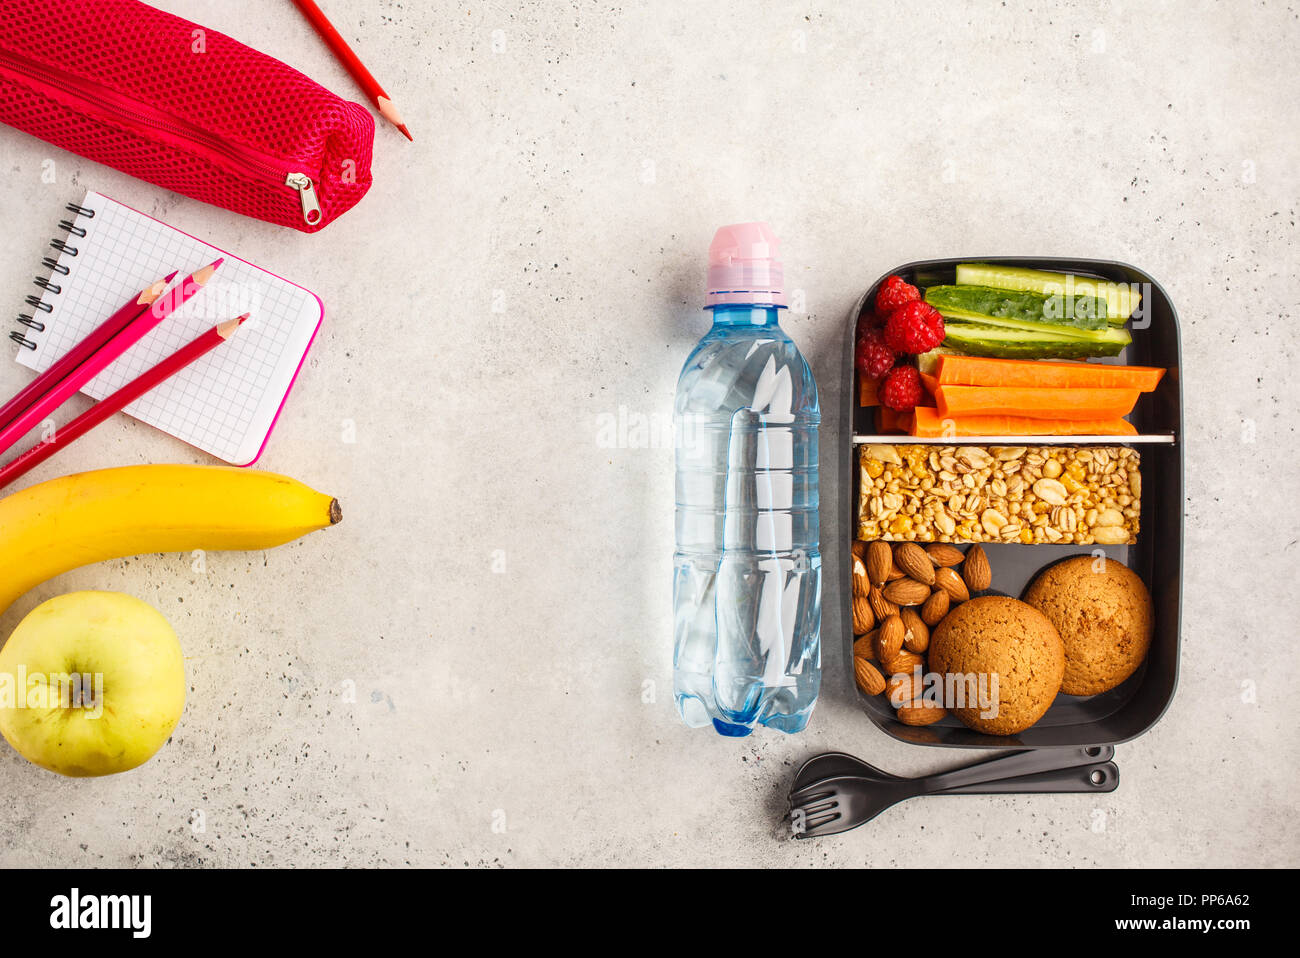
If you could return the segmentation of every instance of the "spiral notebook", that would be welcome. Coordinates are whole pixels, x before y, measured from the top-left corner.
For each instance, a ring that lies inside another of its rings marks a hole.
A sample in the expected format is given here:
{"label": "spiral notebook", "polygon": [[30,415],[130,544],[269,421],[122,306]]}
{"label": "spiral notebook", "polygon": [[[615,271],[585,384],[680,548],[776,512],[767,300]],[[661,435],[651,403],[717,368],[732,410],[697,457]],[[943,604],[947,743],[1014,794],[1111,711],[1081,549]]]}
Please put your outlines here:
{"label": "spiral notebook", "polygon": [[224,255],[225,261],[209,285],[82,390],[100,401],[221,321],[252,313],[239,335],[126,408],[125,413],[233,465],[250,466],[261,454],[322,321],[324,308],[316,294],[91,190],[58,227],[63,233],[50,244],[57,255],[42,260],[51,275],[35,280],[41,292],[25,299],[32,312],[21,315],[11,338],[20,345],[17,361],[40,374],[139,291],[175,269],[182,277]]}

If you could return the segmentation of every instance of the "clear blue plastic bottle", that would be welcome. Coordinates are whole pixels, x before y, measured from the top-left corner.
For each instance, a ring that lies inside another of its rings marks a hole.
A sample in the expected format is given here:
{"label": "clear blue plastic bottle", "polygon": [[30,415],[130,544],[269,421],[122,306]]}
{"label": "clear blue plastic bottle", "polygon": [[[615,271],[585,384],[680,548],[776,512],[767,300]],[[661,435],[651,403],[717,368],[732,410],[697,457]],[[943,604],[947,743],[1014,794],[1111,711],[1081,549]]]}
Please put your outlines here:
{"label": "clear blue plastic bottle", "polygon": [[806,726],[820,689],[821,558],[819,551],[818,451],[819,405],[811,368],[777,320],[786,300],[777,240],[766,223],[750,223],[720,228],[710,249],[708,305],[714,324],[686,361],[676,392],[676,548],[674,566],[674,694],[682,717],[692,727],[710,725],[728,737],[748,735],[757,723],[793,734]]}

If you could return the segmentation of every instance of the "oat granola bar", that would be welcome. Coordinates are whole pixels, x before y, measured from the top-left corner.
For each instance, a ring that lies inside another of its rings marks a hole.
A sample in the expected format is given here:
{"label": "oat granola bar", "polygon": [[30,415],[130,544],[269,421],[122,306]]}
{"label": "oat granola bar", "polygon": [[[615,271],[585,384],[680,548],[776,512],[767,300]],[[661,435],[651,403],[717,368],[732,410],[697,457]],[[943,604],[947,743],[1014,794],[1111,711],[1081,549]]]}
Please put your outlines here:
{"label": "oat granola bar", "polygon": [[990,446],[879,445],[860,447],[860,488],[857,538],[865,540],[940,542],[999,542],[1033,544],[1134,544],[1138,533],[1141,504],[1140,456],[1137,450],[1124,447],[1068,446]]}

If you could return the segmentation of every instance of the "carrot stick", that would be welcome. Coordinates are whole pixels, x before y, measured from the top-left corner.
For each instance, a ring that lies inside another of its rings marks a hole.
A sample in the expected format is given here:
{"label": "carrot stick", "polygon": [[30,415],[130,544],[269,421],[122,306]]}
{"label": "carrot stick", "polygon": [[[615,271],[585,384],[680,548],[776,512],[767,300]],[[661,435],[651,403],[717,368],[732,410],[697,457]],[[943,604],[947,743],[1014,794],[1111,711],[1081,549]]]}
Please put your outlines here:
{"label": "carrot stick", "polygon": [[942,355],[938,361],[938,382],[943,385],[1018,387],[1135,389],[1145,393],[1154,390],[1166,370],[1157,367],[1125,366],[1097,363],[1073,363]]}
{"label": "carrot stick", "polygon": [[928,395],[923,402],[917,405],[934,406],[934,398],[937,394],[940,384],[940,380],[935,376],[924,373],[920,373],[919,375],[925,390]]}
{"label": "carrot stick", "polygon": [[1068,435],[1136,435],[1137,431],[1133,425],[1122,419],[1072,420],[1033,419],[1017,416],[985,415],[944,418],[937,410],[918,407],[914,412],[912,435],[923,438],[935,438],[969,436]]}
{"label": "carrot stick", "polygon": [[1042,419],[1110,419],[1123,417],[1132,411],[1139,395],[1136,389],[1119,389],[960,386],[939,386],[936,398],[940,416],[1003,415]]}
{"label": "carrot stick", "polygon": [[863,407],[876,406],[880,405],[878,394],[878,382],[859,372],[859,405]]}
{"label": "carrot stick", "polygon": [[877,411],[877,424],[880,434],[908,434],[911,430],[911,421],[909,413],[899,412],[883,405]]}

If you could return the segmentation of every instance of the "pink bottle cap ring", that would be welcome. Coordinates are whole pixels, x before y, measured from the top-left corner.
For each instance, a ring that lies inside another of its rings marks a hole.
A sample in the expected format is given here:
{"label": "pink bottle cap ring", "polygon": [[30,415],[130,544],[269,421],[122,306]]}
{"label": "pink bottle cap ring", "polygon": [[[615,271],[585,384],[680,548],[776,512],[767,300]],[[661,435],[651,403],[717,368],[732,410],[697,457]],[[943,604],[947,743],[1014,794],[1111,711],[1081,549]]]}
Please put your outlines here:
{"label": "pink bottle cap ring", "polygon": [[783,270],[779,255],[779,241],[770,226],[763,221],[723,226],[717,230],[709,250],[707,306],[726,305],[772,305],[782,307],[787,305]]}

